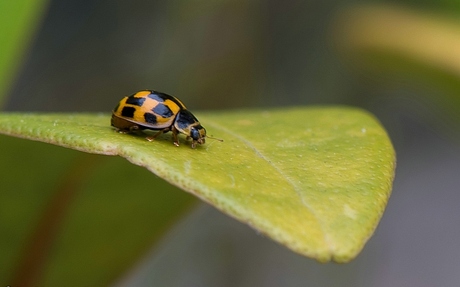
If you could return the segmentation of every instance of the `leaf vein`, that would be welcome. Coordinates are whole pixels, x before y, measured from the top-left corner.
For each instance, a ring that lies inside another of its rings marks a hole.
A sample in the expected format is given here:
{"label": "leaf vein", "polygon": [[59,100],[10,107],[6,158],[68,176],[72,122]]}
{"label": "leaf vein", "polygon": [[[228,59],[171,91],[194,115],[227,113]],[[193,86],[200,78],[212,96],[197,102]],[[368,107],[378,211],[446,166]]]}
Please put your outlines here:
{"label": "leaf vein", "polygon": [[[322,220],[318,216],[314,210],[305,200],[301,193],[302,188],[300,187],[276,165],[273,162],[248,140],[242,136],[214,122],[210,123],[208,119],[207,124],[213,126],[217,129],[219,129],[226,133],[227,133],[241,141],[256,153],[256,155],[264,160],[278,172],[293,188],[295,192],[300,199],[302,204],[314,217],[318,222],[326,244],[329,248],[331,247],[330,240],[328,235],[324,229]],[[332,253],[332,250],[329,251]]]}

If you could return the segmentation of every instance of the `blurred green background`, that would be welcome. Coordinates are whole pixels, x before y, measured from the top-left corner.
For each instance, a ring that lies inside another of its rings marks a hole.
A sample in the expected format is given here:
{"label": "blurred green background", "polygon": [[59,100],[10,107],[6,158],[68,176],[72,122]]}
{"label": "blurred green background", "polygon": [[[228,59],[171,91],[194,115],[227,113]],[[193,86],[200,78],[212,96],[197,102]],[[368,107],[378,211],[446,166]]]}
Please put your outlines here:
{"label": "blurred green background", "polygon": [[[0,11],[4,24],[0,36],[2,54],[10,53],[3,77],[4,111],[74,112],[110,112],[121,97],[141,89],[155,89],[180,97],[191,110],[253,108],[319,104],[350,105],[362,107],[376,115],[388,131],[398,153],[398,167],[392,196],[380,226],[359,257],[348,265],[322,265],[293,253],[203,204],[174,224],[195,202],[191,197],[163,183],[147,172],[118,159],[90,158],[97,164],[90,180],[84,174],[77,182],[93,182],[80,188],[70,205],[75,209],[91,210],[86,221],[100,222],[100,226],[111,226],[107,232],[92,239],[78,237],[78,211],[67,211],[60,214],[64,219],[56,240],[49,248],[37,281],[44,286],[54,286],[66,279],[53,274],[66,266],[63,261],[76,261],[82,250],[70,251],[73,245],[59,245],[60,240],[75,241],[108,241],[124,232],[129,243],[119,243],[105,253],[90,253],[104,265],[117,261],[108,276],[96,268],[86,267],[96,273],[94,281],[119,286],[456,286],[460,284],[460,223],[460,192],[459,110],[460,106],[460,1],[275,1],[188,1],[52,0],[39,5],[30,0],[14,10],[3,2]],[[1,263],[0,282],[13,278],[29,237],[47,201],[52,201],[54,187],[64,176],[62,170],[80,164],[81,153],[1,137],[2,161],[0,224],[2,254],[9,254]],[[66,277],[80,287],[75,278],[86,276],[86,271],[70,266],[73,274]],[[12,38],[23,35],[22,41],[13,51],[5,51]],[[11,14],[31,9],[26,19],[12,19]],[[107,254],[118,248],[126,253],[112,258]],[[21,32],[13,29],[15,21],[26,27]],[[125,187],[116,182],[108,184],[112,178],[120,178]],[[131,235],[140,228],[148,231],[141,235]],[[30,176],[30,181],[22,181],[25,169]],[[416,44],[411,50],[401,39]],[[104,213],[100,206],[118,210]],[[82,201],[90,204],[100,202],[89,208]]]}

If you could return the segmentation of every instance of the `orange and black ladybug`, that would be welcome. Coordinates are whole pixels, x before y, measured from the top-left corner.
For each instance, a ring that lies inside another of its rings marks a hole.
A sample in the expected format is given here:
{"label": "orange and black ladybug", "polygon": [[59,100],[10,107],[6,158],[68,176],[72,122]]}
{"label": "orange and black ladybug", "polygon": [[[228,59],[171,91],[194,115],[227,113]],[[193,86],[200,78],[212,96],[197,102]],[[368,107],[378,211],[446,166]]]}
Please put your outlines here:
{"label": "orange and black ladybug", "polygon": [[185,105],[177,98],[164,93],[151,90],[142,90],[130,96],[124,97],[115,108],[112,113],[111,124],[118,132],[125,133],[146,129],[159,131],[146,139],[152,141],[160,134],[172,131],[174,145],[179,146],[178,133],[186,135],[188,139],[192,139],[191,147],[195,148],[197,144],[205,144],[206,130],[192,113],[186,109]]}

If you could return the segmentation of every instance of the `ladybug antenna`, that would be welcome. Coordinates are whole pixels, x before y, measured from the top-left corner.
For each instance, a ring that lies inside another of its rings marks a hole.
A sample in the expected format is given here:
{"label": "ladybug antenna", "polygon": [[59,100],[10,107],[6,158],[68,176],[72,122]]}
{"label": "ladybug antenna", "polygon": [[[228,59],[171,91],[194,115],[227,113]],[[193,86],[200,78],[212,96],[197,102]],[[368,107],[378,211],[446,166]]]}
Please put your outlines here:
{"label": "ladybug antenna", "polygon": [[221,142],[223,142],[223,139],[215,138],[211,136],[206,135],[206,137],[212,139],[217,140]]}

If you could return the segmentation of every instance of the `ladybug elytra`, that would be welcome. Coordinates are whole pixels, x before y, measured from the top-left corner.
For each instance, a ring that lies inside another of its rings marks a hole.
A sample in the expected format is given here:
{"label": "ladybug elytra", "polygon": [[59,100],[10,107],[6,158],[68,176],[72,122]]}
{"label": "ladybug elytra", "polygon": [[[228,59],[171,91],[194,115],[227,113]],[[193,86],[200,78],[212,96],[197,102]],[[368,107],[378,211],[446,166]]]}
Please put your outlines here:
{"label": "ladybug elytra", "polygon": [[188,139],[192,139],[191,147],[195,148],[197,144],[205,144],[206,130],[192,113],[186,109],[185,105],[177,98],[164,93],[151,90],[142,90],[130,96],[124,97],[115,108],[112,113],[111,124],[118,132],[127,133],[145,129],[154,130],[158,130],[158,132],[152,136],[146,137],[147,140],[152,141],[160,134],[172,131],[174,145],[179,146],[178,133],[186,135]]}

